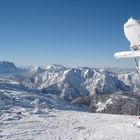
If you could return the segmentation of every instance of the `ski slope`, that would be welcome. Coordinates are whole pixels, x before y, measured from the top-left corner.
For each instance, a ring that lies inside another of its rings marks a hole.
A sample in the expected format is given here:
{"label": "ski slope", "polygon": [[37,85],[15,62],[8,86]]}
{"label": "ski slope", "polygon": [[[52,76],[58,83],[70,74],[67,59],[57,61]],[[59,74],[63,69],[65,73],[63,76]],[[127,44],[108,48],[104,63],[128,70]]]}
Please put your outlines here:
{"label": "ski slope", "polygon": [[[13,120],[11,119],[4,120],[4,119],[0,121],[0,139],[3,140],[7,139],[10,140],[21,140],[19,139],[26,140],[60,140],[133,140],[140,140],[140,127],[137,122],[138,122],[138,117],[134,116],[117,115],[101,114],[96,114],[83,112],[73,111],[55,110],[51,110],[44,114],[22,114],[22,119]],[[14,115],[13,113],[13,118],[17,118]],[[20,118],[20,115],[16,115],[19,116]]]}

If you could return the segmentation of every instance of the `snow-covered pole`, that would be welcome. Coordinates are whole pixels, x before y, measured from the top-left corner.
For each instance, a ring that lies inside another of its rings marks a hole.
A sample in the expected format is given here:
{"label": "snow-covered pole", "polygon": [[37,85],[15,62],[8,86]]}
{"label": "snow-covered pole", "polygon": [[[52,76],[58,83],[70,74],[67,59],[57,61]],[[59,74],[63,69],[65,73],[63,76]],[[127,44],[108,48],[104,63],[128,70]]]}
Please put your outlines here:
{"label": "snow-covered pole", "polygon": [[140,60],[137,60],[137,58],[135,58],[136,69],[140,77]]}

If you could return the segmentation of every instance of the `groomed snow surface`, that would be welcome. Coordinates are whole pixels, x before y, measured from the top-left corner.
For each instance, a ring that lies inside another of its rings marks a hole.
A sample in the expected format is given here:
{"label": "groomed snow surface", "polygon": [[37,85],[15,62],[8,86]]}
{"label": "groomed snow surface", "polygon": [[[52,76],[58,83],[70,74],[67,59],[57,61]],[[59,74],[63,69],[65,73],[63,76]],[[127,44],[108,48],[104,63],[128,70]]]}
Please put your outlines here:
{"label": "groomed snow surface", "polygon": [[[33,115],[26,114],[22,114],[24,117],[22,119],[8,120],[0,121],[0,139],[7,140],[5,139],[16,140],[24,139],[33,140],[140,140],[140,127],[138,121],[138,117],[134,116],[117,115],[101,114],[96,114],[83,112],[73,111],[51,110],[43,114],[31,114]],[[15,117],[13,114],[13,118]]]}

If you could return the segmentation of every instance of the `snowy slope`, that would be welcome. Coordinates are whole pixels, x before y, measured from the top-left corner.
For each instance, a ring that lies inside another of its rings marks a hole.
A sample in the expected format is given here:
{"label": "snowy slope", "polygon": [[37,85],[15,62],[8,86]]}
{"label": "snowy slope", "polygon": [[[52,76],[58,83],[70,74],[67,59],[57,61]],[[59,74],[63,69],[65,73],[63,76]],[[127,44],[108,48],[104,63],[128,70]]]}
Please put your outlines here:
{"label": "snowy slope", "polygon": [[47,112],[49,113],[41,114],[35,114],[31,115],[23,114],[24,116],[25,117],[19,120],[0,120],[0,136],[1,140],[6,140],[4,139],[13,140],[18,139],[18,140],[22,139],[23,140],[27,139],[42,140],[96,140],[139,140],[140,138],[140,126],[136,124],[138,123],[138,117],[126,116],[113,115],[103,114],[94,114],[81,112],[71,111],[66,111],[55,110],[51,111]]}
{"label": "snowy slope", "polygon": [[49,94],[43,94],[37,91],[29,91],[21,89],[12,88],[10,89],[4,88],[0,90],[0,139],[3,140],[7,139],[10,140],[20,139],[25,140],[29,139],[54,140],[87,140],[108,140],[113,139],[122,140],[139,140],[140,134],[140,126],[137,125],[138,121],[138,116],[122,116],[116,115],[88,113],[82,111],[86,111],[86,108],[81,107],[81,108],[71,104],[55,95]]}
{"label": "snowy slope", "polygon": [[49,94],[45,95],[36,91],[30,91],[18,89],[17,90],[13,89],[0,89],[0,115],[1,117],[4,115],[8,113],[16,113],[20,112],[22,113],[26,112],[30,114],[30,113],[32,114],[37,108],[39,112],[45,112],[48,108],[51,109],[56,108],[54,109],[69,110],[81,110],[86,111],[86,108],[81,108],[77,106],[73,105],[70,103],[62,99],[55,95]]}

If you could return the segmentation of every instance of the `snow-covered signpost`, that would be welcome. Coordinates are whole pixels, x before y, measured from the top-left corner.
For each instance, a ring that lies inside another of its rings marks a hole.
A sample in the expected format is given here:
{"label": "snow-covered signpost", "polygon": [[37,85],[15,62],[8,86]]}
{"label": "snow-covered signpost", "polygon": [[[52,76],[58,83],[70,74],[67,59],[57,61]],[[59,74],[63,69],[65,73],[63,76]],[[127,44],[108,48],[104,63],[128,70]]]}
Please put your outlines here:
{"label": "snow-covered signpost", "polygon": [[[128,51],[118,52],[114,54],[115,58],[119,59],[124,58],[134,58],[136,65],[137,72],[140,74],[140,60],[137,59],[140,57],[140,20],[133,19],[132,16],[124,25],[124,32],[127,39],[129,40],[130,44],[130,51]],[[139,110],[140,112],[140,107]],[[139,118],[140,120],[140,117]]]}
{"label": "snow-covered signpost", "polygon": [[139,62],[138,57],[140,57],[140,20],[136,20],[131,17],[124,25],[124,32],[127,39],[129,40],[130,44],[130,51],[126,51],[120,52],[115,53],[114,55],[117,59],[126,58],[134,58],[136,65],[137,72],[140,73],[140,60]]}

